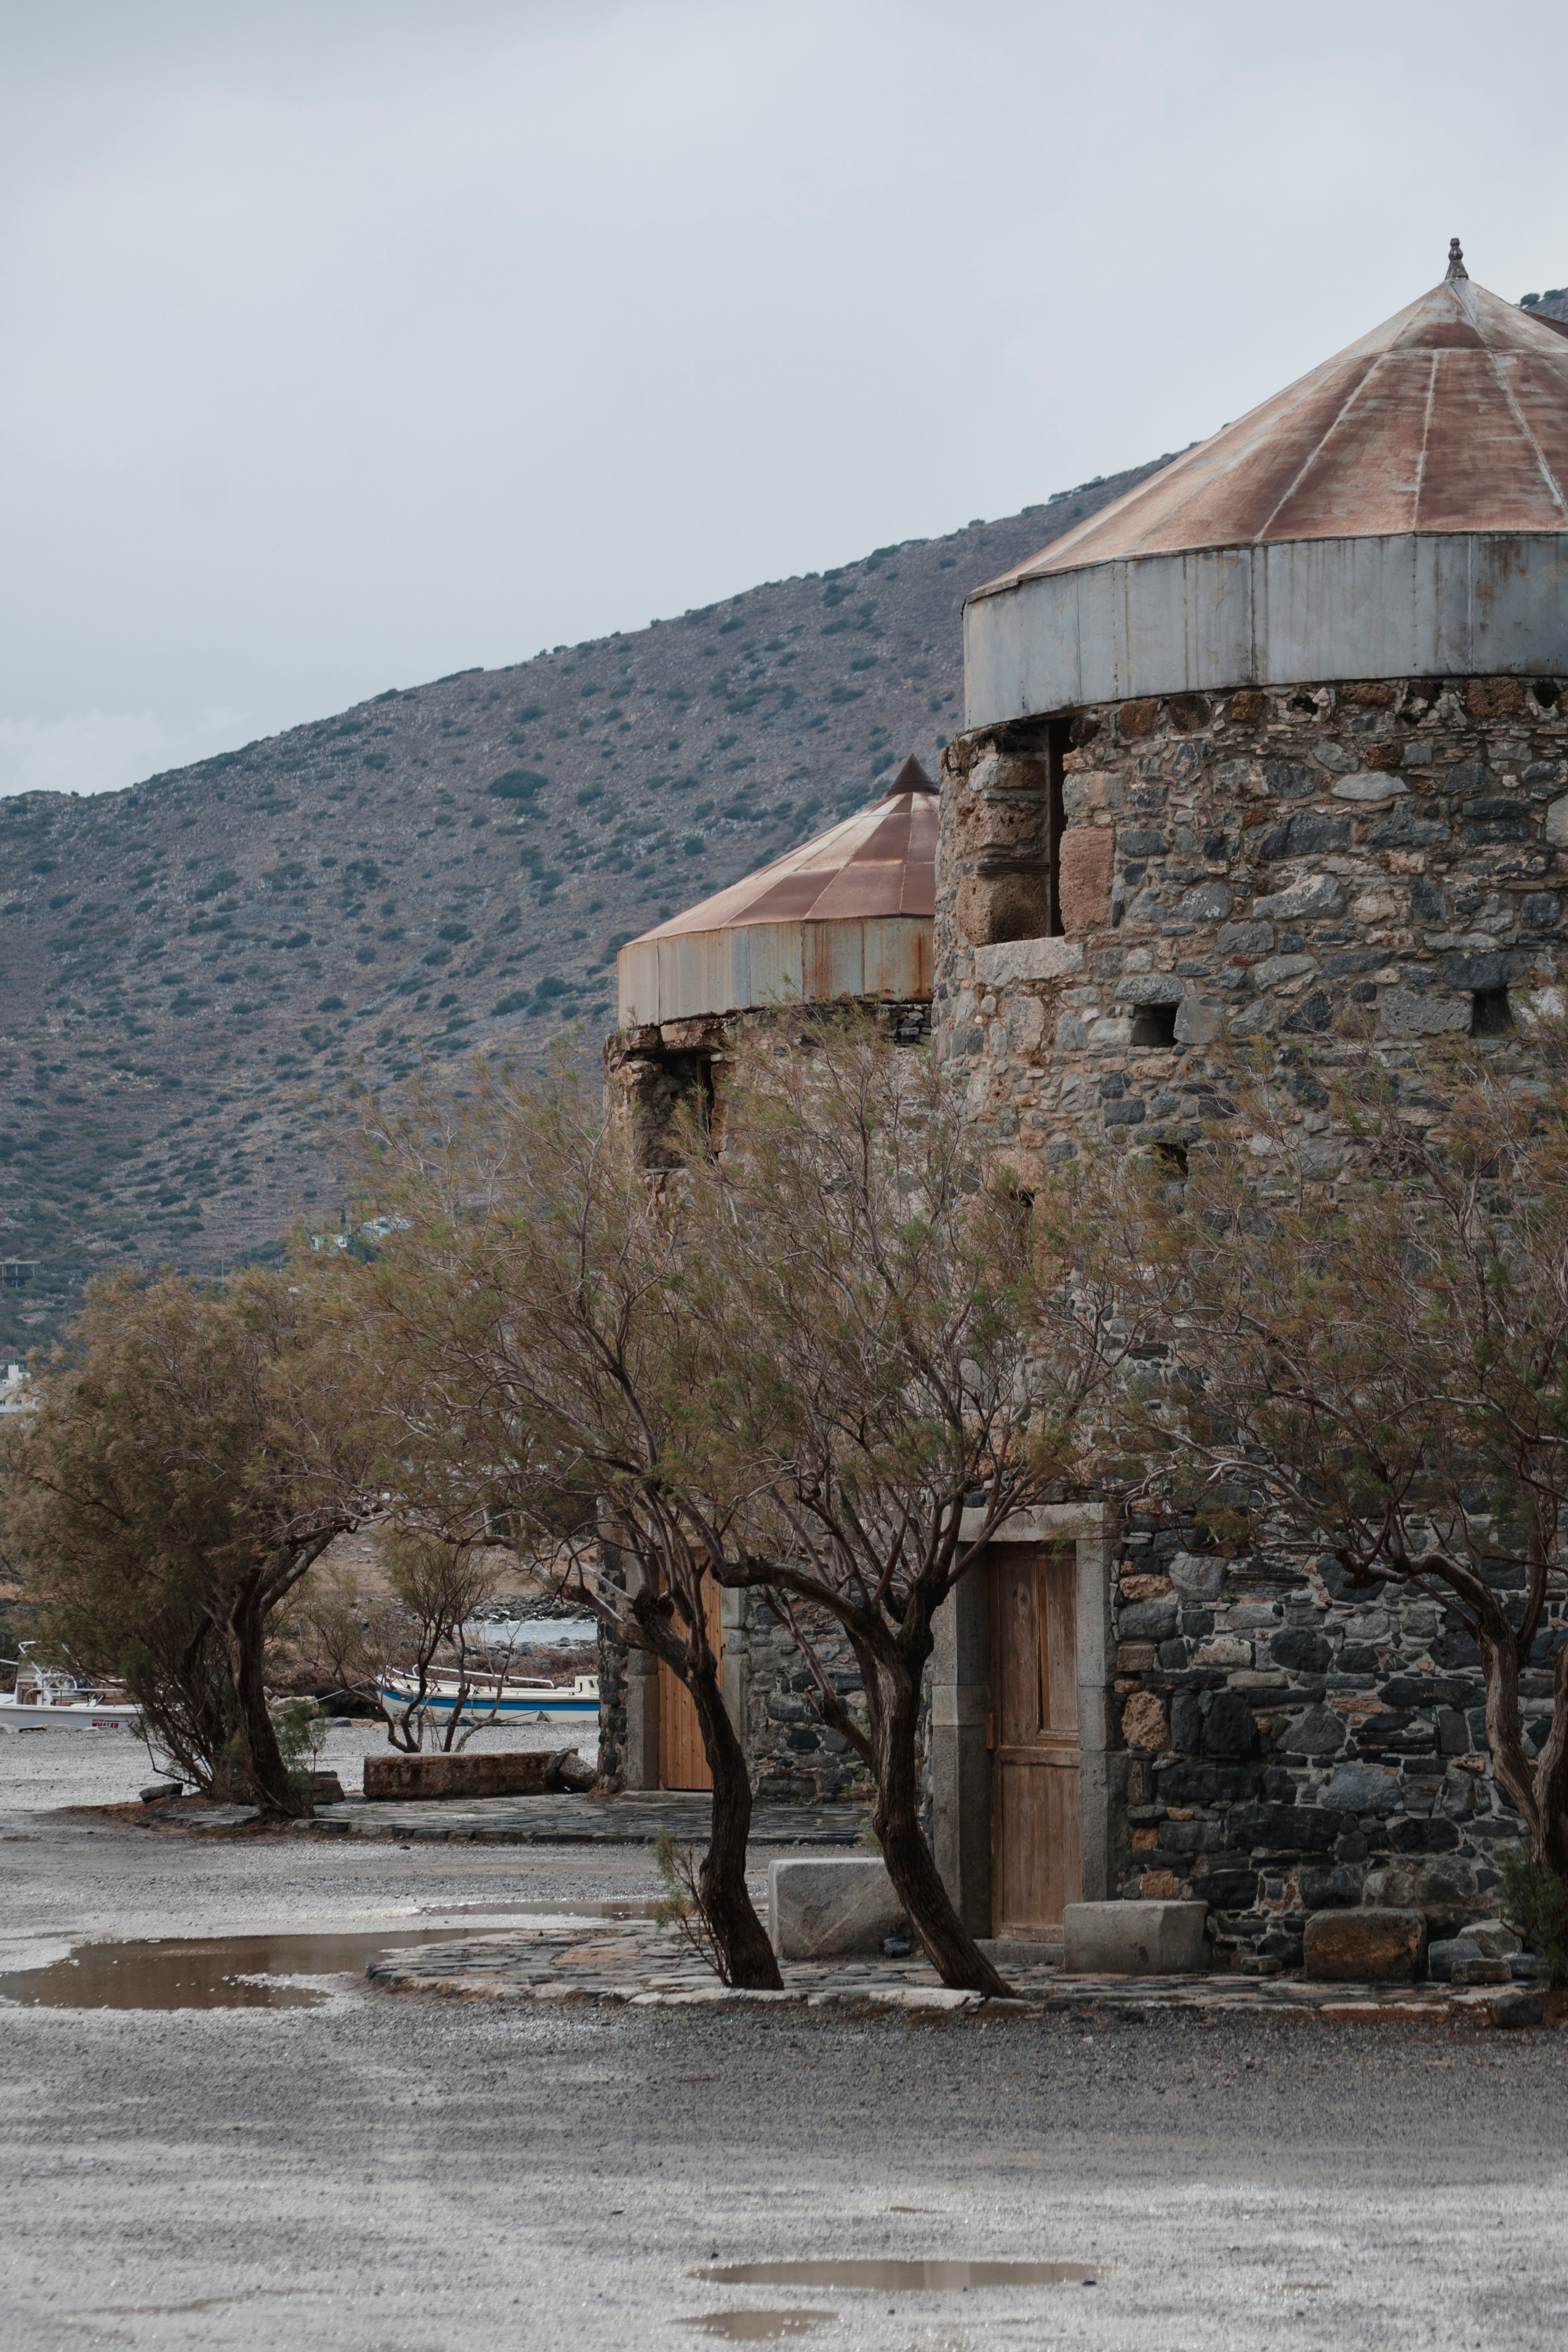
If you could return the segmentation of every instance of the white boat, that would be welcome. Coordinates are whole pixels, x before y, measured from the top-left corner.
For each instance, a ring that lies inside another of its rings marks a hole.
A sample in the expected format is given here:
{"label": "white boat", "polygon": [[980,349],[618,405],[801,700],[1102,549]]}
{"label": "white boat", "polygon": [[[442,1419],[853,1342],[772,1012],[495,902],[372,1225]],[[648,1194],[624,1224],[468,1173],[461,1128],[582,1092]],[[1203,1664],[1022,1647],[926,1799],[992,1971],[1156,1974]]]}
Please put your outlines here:
{"label": "white boat", "polygon": [[140,1706],[127,1699],[104,1694],[68,1673],[38,1664],[26,1655],[26,1649],[18,1661],[0,1661],[16,1668],[16,1683],[10,1692],[0,1692],[0,1728],[39,1729],[141,1730]]}
{"label": "white boat", "polygon": [[463,1681],[450,1675],[428,1678],[422,1701],[415,1675],[391,1671],[382,1677],[378,1688],[384,1708],[392,1719],[400,1722],[410,1710],[422,1706],[432,1717],[448,1717],[460,1705],[463,1721],[472,1723],[597,1719],[599,1709],[599,1685],[596,1675],[576,1675],[570,1685],[540,1680],[477,1675]]}

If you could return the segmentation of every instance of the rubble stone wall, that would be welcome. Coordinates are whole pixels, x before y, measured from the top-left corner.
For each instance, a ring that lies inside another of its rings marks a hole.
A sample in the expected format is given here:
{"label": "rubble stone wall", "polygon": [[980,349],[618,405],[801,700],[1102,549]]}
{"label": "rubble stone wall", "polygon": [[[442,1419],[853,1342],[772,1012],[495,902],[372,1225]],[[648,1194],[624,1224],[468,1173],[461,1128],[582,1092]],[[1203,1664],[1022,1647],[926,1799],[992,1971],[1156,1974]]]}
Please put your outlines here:
{"label": "rubble stone wall", "polygon": [[[945,753],[936,935],[936,1050],[960,1066],[977,1139],[1021,1178],[1073,1151],[1085,1132],[1180,1149],[1227,1099],[1237,1047],[1263,1052],[1293,1094],[1310,1161],[1329,1180],[1342,1162],[1324,1077],[1373,1054],[1405,1090],[1404,1115],[1419,1123],[1438,1115],[1420,1088],[1424,1041],[1468,1032],[1527,1080],[1531,1016],[1563,1011],[1564,895],[1568,890],[1568,711],[1563,680],[1504,677],[1306,686],[1116,704],[961,738]],[[1200,1895],[1214,1905],[1221,1949],[1252,1969],[1298,1964],[1305,1916],[1324,1906],[1380,1901],[1424,1908],[1436,1930],[1494,1906],[1499,1850],[1520,1834],[1487,1770],[1479,1660],[1449,1612],[1416,1594],[1345,1592],[1333,1567],[1205,1557],[1191,1532],[1133,1519],[1121,1540],[1116,1699],[1128,1769],[1129,1895]],[[1016,937],[1028,872],[1059,826],[1059,935]],[[1555,1607],[1533,1653],[1523,1699],[1533,1744],[1550,1718],[1550,1660],[1568,1629]]]}
{"label": "rubble stone wall", "polygon": [[[759,1594],[727,1596],[726,1612],[740,1614],[742,1622],[726,1628],[726,1688],[736,1693],[739,1726],[752,1770],[753,1793],[760,1801],[817,1804],[850,1800],[865,1794],[866,1771],[842,1735],[825,1727],[815,1705],[816,1682],[787,1629]],[[626,1732],[626,1654],[620,1643],[600,1632],[600,1773],[605,1786],[622,1787]],[[825,1622],[813,1622],[813,1643],[841,1697],[853,1708],[864,1685],[846,1638]]]}

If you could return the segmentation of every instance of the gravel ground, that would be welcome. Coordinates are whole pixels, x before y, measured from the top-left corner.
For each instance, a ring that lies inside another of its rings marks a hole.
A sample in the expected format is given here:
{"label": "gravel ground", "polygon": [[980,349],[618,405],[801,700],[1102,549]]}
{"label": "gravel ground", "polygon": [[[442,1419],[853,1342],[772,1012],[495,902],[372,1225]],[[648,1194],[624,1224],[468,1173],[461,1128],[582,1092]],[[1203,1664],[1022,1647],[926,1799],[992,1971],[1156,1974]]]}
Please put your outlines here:
{"label": "gravel ground", "polygon": [[[17,1732],[0,1726],[0,1825],[8,1809],[107,1804],[134,1800],[140,1790],[158,1778],[142,1740],[128,1733],[40,1730]],[[597,1759],[597,1727],[591,1719],[586,1724],[511,1725],[477,1730],[464,1752],[477,1753],[488,1748],[554,1750],[572,1744],[590,1761]],[[372,1723],[342,1723],[329,1733],[317,1760],[321,1769],[337,1769],[345,1790],[360,1789],[364,1755],[386,1752],[385,1729]]]}
{"label": "gravel ground", "polygon": [[[1568,2033],[1475,2033],[1417,2026],[1340,2029],[1257,2021],[840,2022],[820,2014],[529,2011],[372,1992],[348,1979],[315,2011],[5,2011],[0,2074],[6,2114],[0,2288],[6,2341],[21,2347],[318,2347],[392,2352],[702,2344],[709,2315],[787,2309],[813,2345],[927,2352],[1079,2346],[1111,2352],[1263,2352],[1263,2347],[1432,2347],[1555,2352],[1568,2332]],[[650,1893],[647,1850],[346,1847],[295,1839],[194,1841],[23,1810],[16,1784],[0,1861],[9,1965],[40,1961],[78,1939],[504,1918],[507,1905]],[[841,2256],[1056,2261],[1092,2264],[1097,2284],[917,2292],[708,2283],[694,2274],[711,2263]]]}

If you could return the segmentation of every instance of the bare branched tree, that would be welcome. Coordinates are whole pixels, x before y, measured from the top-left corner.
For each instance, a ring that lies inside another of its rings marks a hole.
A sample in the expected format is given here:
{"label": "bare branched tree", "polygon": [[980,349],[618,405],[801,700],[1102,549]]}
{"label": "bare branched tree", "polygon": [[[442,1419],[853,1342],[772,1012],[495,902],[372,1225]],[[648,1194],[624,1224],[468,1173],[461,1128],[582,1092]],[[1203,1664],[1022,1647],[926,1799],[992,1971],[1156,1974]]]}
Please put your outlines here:
{"label": "bare branched tree", "polygon": [[[516,1543],[556,1557],[559,1585],[624,1642],[666,1664],[692,1695],[713,1785],[711,1833],[698,1879],[704,1913],[735,1985],[777,1987],[777,1964],[745,1885],[752,1796],[744,1751],[724,1706],[706,1597],[733,1506],[719,1490],[702,1400],[709,1342],[688,1281],[684,1198],[637,1167],[631,1138],[565,1069],[535,1085],[481,1072],[473,1099],[454,1115],[420,1103],[395,1123],[366,1112],[371,1183],[399,1220],[374,1265],[338,1268],[359,1376],[374,1385],[384,1430],[385,1474],[402,1518],[447,1541],[472,1541],[482,1528],[504,1523]],[[597,1572],[604,1543],[634,1570],[626,1591]]]}
{"label": "bare branched tree", "polygon": [[[707,1537],[721,1581],[762,1591],[791,1626],[815,1675],[819,1710],[868,1765],[876,1781],[873,1824],[889,1875],[922,1947],[945,1982],[997,1994],[1003,1980],[959,1920],[922,1832],[918,1741],[935,1616],[1010,1517],[1092,1483],[1091,1427],[1131,1337],[1110,1287],[1076,1276],[1068,1253],[1072,1200],[1064,1186],[1031,1199],[1003,1170],[977,1171],[950,1085],[931,1055],[900,1047],[876,1018],[845,1014],[803,1027],[790,1052],[741,1063],[731,1096],[722,1158],[689,1160],[689,1282],[700,1295],[710,1341],[702,1402],[712,1449],[731,1455],[721,1486],[735,1502],[731,1522]],[[865,1721],[847,1708],[811,1638],[817,1612],[844,1629],[864,1681]]]}

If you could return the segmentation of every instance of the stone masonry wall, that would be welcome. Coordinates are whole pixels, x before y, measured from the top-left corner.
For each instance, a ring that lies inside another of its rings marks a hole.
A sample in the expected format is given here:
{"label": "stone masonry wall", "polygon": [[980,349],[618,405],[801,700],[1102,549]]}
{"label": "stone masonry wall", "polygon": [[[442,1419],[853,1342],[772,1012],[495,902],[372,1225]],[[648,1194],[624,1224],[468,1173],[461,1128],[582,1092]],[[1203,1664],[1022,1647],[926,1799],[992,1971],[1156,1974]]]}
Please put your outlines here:
{"label": "stone masonry wall", "polygon": [[[960,739],[946,753],[936,936],[936,1050],[958,1064],[978,1139],[1021,1177],[1076,1150],[1085,1131],[1179,1149],[1226,1102],[1233,1048],[1262,1049],[1293,1092],[1310,1158],[1326,1181],[1342,1164],[1324,1076],[1372,1053],[1395,1076],[1413,1122],[1437,1116],[1421,1091],[1422,1041],[1464,1032],[1527,1079],[1531,1017],[1561,1012],[1568,863],[1568,714],[1562,680],[1500,677],[1327,685],[1123,703]],[[1323,1906],[1382,1901],[1424,1907],[1436,1930],[1494,1906],[1498,1850],[1519,1835],[1487,1771],[1479,1663],[1468,1635],[1436,1604],[1388,1589],[1350,1597],[1331,1561],[1310,1572],[1260,1558],[1226,1563],[1201,1553],[1191,1532],[1134,1518],[1121,1541],[1116,1694],[1128,1769],[1129,1895],[1199,1895],[1214,1906],[1221,1951],[1255,1971],[1298,1963],[1304,1916]],[[1059,826],[1059,935],[1018,937],[1018,907],[1046,903],[1027,877]],[[1555,1608],[1532,1655],[1524,1704],[1536,1742],[1549,1719],[1550,1658],[1568,1630]]]}
{"label": "stone masonry wall", "polygon": [[[742,1685],[744,1742],[752,1767],[754,1792],[760,1801],[817,1803],[843,1801],[865,1789],[866,1770],[841,1734],[825,1727],[816,1707],[815,1682],[786,1628],[759,1595],[747,1594],[743,1625],[726,1633],[727,1652],[744,1660]],[[813,1622],[812,1641],[841,1699],[853,1707],[865,1686],[846,1637],[825,1620]]]}
{"label": "stone masonry wall", "polygon": [[[866,1771],[841,1734],[824,1726],[815,1706],[815,1683],[786,1628],[758,1594],[747,1593],[727,1601],[728,1611],[739,1609],[742,1622],[725,1629],[725,1688],[736,1709],[758,1801],[813,1804],[851,1800],[864,1792]],[[605,1786],[618,1790],[623,1784],[626,1733],[626,1652],[620,1643],[600,1631],[600,1771]],[[815,1629],[815,1643],[840,1696],[853,1706],[864,1685],[845,1636],[822,1622]]]}
{"label": "stone masonry wall", "polygon": [[[728,1076],[738,1055],[789,1053],[808,1038],[813,1023],[834,1013],[832,1003],[753,1009],[721,1015],[699,1016],[623,1030],[606,1041],[604,1050],[606,1102],[635,1126],[642,1156],[650,1167],[664,1164],[668,1155],[667,1132],[679,1105],[701,1085],[714,1142],[722,1150]],[[913,1000],[876,1005],[901,1045],[924,1044],[931,1034],[931,1006],[928,1000]]]}

